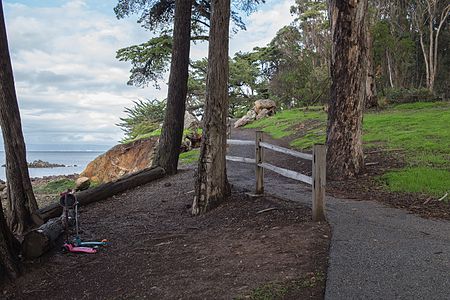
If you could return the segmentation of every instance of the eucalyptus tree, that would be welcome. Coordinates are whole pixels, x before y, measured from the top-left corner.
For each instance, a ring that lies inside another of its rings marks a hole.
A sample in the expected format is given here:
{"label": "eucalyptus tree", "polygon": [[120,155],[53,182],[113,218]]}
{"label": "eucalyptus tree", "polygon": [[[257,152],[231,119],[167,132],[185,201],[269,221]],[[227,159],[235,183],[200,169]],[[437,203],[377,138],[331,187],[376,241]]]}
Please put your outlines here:
{"label": "eucalyptus tree", "polygon": [[206,89],[206,104],[205,109],[203,133],[198,166],[198,174],[195,186],[195,195],[191,212],[195,215],[205,212],[221,203],[231,192],[227,178],[226,167],[226,131],[228,111],[228,85],[229,67],[228,63],[229,41],[230,5],[230,0],[212,0],[211,27],[209,37],[208,66]]}
{"label": "eucalyptus tree", "polygon": [[352,177],[361,171],[364,165],[362,145],[362,130],[363,110],[366,94],[365,86],[367,73],[367,67],[365,63],[367,47],[366,28],[365,24],[367,15],[368,0],[363,0],[356,2],[349,0],[330,0],[330,7],[332,46],[331,75],[332,81],[327,130],[327,174],[334,179],[342,179]]}

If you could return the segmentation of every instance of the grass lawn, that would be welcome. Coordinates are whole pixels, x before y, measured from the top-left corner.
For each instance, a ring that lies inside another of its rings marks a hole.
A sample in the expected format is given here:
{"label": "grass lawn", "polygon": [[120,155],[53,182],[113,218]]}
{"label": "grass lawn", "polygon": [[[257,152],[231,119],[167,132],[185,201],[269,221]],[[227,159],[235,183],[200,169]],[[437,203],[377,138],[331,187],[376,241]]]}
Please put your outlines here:
{"label": "grass lawn", "polygon": [[[379,112],[369,112],[364,116],[363,135],[364,146],[367,148],[380,147],[388,149],[404,149],[408,166],[404,169],[388,172],[380,178],[391,191],[414,192],[419,192],[437,196],[441,196],[450,190],[450,102],[419,102],[397,105]],[[247,126],[247,128],[260,128],[275,138],[281,138],[290,136],[297,132],[301,132],[300,136],[292,140],[290,144],[293,148],[302,149],[310,149],[314,143],[321,143],[325,142],[326,113],[319,110],[306,110],[296,109],[278,113],[276,116],[257,121]],[[305,126],[309,122],[314,126]],[[309,129],[303,131],[303,127]]]}

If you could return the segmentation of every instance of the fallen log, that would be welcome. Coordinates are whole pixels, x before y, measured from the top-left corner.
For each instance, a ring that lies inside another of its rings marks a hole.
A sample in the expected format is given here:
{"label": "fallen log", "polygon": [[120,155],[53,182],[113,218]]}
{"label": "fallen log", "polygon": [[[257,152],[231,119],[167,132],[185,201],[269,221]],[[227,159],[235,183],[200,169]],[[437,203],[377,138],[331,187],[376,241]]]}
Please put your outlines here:
{"label": "fallen log", "polygon": [[64,232],[65,226],[63,221],[63,217],[59,217],[51,219],[46,223],[42,225],[36,229],[32,230],[25,235],[22,245],[22,254],[27,258],[36,258],[40,256],[51,249],[54,245],[54,243],[59,236]]}
{"label": "fallen log", "polygon": [[[136,187],[164,177],[165,173],[164,169],[160,167],[156,167],[154,168],[148,168],[135,173],[130,174],[118,179],[115,181],[102,184],[97,187],[76,193],[77,200],[81,207],[90,203],[102,200]],[[59,201],[37,210],[33,215],[34,220],[39,220],[48,221],[49,219],[59,217],[62,213],[62,208],[59,203]]]}

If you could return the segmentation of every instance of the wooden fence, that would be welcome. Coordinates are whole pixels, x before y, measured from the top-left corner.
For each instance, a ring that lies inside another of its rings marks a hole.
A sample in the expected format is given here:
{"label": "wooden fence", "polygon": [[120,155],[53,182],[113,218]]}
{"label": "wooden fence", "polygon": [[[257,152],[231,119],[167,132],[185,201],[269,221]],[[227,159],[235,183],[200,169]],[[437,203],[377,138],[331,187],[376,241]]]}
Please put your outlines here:
{"label": "wooden fence", "polygon": [[[286,177],[312,185],[312,217],[314,221],[321,221],[325,220],[325,196],[326,174],[326,150],[325,145],[319,144],[313,145],[313,154],[304,153],[296,151],[264,142],[262,131],[257,131],[255,141],[247,140],[239,140],[227,139],[227,145],[250,146],[255,146],[255,159],[250,158],[233,156],[226,156],[226,160],[243,163],[255,164],[256,176],[256,194],[264,194],[264,169],[272,171]],[[267,149],[288,155],[312,161],[312,177],[306,175],[301,173],[275,166],[264,161],[265,149]]]}

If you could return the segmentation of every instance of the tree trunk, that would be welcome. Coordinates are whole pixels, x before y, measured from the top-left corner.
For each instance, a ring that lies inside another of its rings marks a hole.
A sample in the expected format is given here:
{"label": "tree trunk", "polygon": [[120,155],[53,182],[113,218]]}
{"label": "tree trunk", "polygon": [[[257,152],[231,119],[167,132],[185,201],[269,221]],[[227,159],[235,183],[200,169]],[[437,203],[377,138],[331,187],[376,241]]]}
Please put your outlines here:
{"label": "tree trunk", "polygon": [[55,242],[58,238],[65,230],[65,223],[62,217],[50,219],[48,222],[37,228],[28,232],[24,237],[24,240],[22,244],[22,254],[27,258],[36,258],[42,255],[54,247]]}
{"label": "tree trunk", "polygon": [[367,49],[366,53],[367,57],[366,59],[367,63],[366,91],[366,97],[365,108],[373,108],[378,106],[377,92],[376,88],[375,71],[374,67],[373,50],[373,41],[371,31],[369,27],[369,22],[367,22],[366,36],[367,42]]}
{"label": "tree trunk", "polygon": [[10,280],[15,279],[20,273],[20,265],[18,257],[18,253],[20,248],[20,244],[15,238],[7,225],[6,221],[4,217],[3,210],[2,206],[0,201],[0,283],[2,278],[5,274]]}
{"label": "tree trunk", "polygon": [[225,154],[226,156],[226,134],[228,110],[228,78],[229,72],[228,65],[229,37],[230,7],[230,0],[213,0],[211,5],[212,9],[208,61],[207,85],[206,90],[206,105],[205,109],[203,134],[198,169],[198,175],[195,188],[196,193],[194,198],[192,212],[194,215],[205,212],[222,202],[224,198],[230,194],[230,189],[227,178]]}
{"label": "tree trunk", "polygon": [[184,120],[187,92],[191,29],[191,18],[192,0],[176,0],[175,7],[174,32],[173,39],[172,56],[166,112],[157,153],[153,162],[153,166],[160,166],[165,169],[167,174],[173,174],[177,172],[178,161],[179,157],[183,134]]}
{"label": "tree trunk", "polygon": [[[125,176],[113,182],[102,184],[95,188],[76,193],[77,201],[81,207],[90,203],[102,200],[136,187],[164,177],[165,174],[163,169],[159,167],[146,169],[141,171]],[[62,213],[62,208],[59,202],[55,202],[54,204],[49,205],[34,212],[34,215],[39,219],[46,221],[52,218],[59,217]]]}
{"label": "tree trunk", "polygon": [[11,229],[18,234],[22,234],[35,225],[30,214],[38,208],[33,192],[27,166],[25,144],[22,132],[20,114],[15,90],[14,81],[8,45],[2,5],[0,4],[0,122],[2,130],[5,148],[6,168],[6,175],[8,190],[8,224]]}
{"label": "tree trunk", "polygon": [[358,1],[350,0],[341,1],[331,0],[330,7],[332,42],[332,52],[331,75],[332,79],[331,98],[328,117],[327,136],[327,172],[330,178],[338,180],[355,176],[363,167],[362,134],[363,107],[365,102],[367,69],[366,58],[367,45],[365,20],[368,4],[367,0]]}

